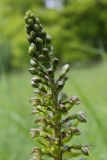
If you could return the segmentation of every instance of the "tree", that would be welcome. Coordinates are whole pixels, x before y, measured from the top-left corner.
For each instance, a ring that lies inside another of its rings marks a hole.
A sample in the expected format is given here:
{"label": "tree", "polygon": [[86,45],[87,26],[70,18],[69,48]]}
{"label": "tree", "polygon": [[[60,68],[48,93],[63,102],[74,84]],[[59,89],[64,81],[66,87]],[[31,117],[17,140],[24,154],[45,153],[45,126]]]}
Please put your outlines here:
{"label": "tree", "polygon": [[61,48],[60,57],[62,57],[62,61],[69,61],[86,60],[90,59],[91,60],[95,59],[96,60],[100,58],[101,58],[98,53],[97,55],[99,48],[101,50],[104,48],[106,52],[107,48],[106,40],[107,34],[107,23],[106,19],[107,11],[107,1],[103,0],[102,1],[90,0],[85,1],[85,0],[80,1],[78,0],[72,0],[65,6],[61,13],[60,18],[60,26],[62,26],[59,33],[62,37],[61,36],[60,44],[59,48]]}

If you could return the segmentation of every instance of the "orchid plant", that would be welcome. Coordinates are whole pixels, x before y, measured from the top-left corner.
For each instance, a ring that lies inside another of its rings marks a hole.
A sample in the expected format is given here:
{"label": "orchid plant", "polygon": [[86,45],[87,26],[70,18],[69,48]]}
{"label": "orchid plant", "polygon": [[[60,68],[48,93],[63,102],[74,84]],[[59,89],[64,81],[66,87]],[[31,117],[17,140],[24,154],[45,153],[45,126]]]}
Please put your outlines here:
{"label": "orchid plant", "polygon": [[[71,69],[69,64],[64,65],[57,79],[55,79],[55,72],[57,69],[59,61],[53,54],[53,47],[51,44],[51,40],[52,40],[50,35],[46,33],[43,26],[38,18],[36,18],[34,14],[29,10],[25,15],[26,31],[28,35],[28,40],[30,45],[29,48],[29,54],[31,57],[30,63],[32,67],[29,69],[30,73],[34,76],[31,81],[31,86],[35,88],[34,93],[34,97],[30,99],[30,103],[32,104],[33,108],[32,114],[34,114],[36,118],[35,123],[35,127],[30,130],[31,137],[36,139],[40,145],[32,148],[31,159],[36,160],[42,160],[47,158],[45,157],[50,157],[50,159],[58,160],[71,159],[78,156],[83,155],[89,156],[88,150],[89,148],[89,144],[84,145],[78,144],[72,144],[72,137],[81,135],[81,133],[77,127],[79,123],[86,123],[86,113],[81,111],[77,113],[71,114],[70,110],[76,105],[78,105],[82,102],[78,98],[74,96],[68,97],[66,93],[62,91],[66,81],[68,80],[67,72]],[[68,144],[71,140],[71,145],[69,146]]]}

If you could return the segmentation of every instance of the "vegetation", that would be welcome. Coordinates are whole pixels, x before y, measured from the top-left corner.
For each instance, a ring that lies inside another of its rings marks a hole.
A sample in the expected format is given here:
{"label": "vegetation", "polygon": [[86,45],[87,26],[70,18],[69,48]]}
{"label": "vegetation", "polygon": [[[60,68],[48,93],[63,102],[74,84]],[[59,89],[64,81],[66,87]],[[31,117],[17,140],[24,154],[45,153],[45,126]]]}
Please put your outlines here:
{"label": "vegetation", "polygon": [[[0,96],[1,94],[0,103],[0,131],[1,135],[0,142],[0,155],[1,159],[6,160],[19,160],[28,159],[30,153],[30,149],[34,146],[38,145],[35,140],[30,138],[29,132],[31,127],[35,127],[35,122],[33,126],[33,123],[36,117],[29,114],[32,110],[32,108],[28,101],[25,100],[30,98],[33,91],[32,87],[29,86],[29,82],[31,78],[31,76],[28,72],[20,74],[15,73],[7,77],[3,76],[0,82]],[[79,124],[79,128],[81,131],[82,135],[78,137],[72,138],[72,142],[84,144],[89,141],[92,146],[91,149],[90,156],[85,159],[90,160],[96,160],[107,159],[107,150],[106,152],[107,144],[106,140],[107,138],[107,134],[105,134],[107,131],[106,117],[107,113],[107,91],[106,87],[107,77],[107,70],[103,64],[98,66],[90,68],[72,69],[69,73],[69,79],[66,83],[64,88],[64,92],[68,92],[68,96],[77,95],[81,99],[82,103],[72,109],[72,112],[78,112],[79,109],[83,110],[87,113],[88,119],[87,125]],[[98,123],[95,118],[92,114],[90,107],[91,105],[105,129],[101,129],[101,126],[98,126]],[[79,86],[85,96],[85,97],[90,104],[86,103],[83,96],[78,91],[75,84]],[[75,158],[73,159],[77,160],[80,158]],[[73,145],[70,142],[69,145]],[[104,132],[105,138],[103,135]],[[82,158],[82,156],[79,157]]]}
{"label": "vegetation", "polygon": [[[8,61],[14,69],[24,69],[28,63],[29,56],[25,54],[27,51],[26,36],[24,31],[24,27],[23,18],[25,11],[30,8],[42,21],[44,26],[48,32],[53,38],[53,42],[52,43],[54,47],[54,51],[56,56],[61,59],[61,63],[68,62],[72,64],[74,63],[78,63],[82,62],[86,64],[91,61],[101,61],[101,55],[106,52],[107,48],[106,44],[107,30],[107,24],[106,20],[107,10],[107,0],[89,0],[85,1],[85,0],[80,1],[78,0],[74,0],[62,1],[63,7],[61,10],[50,9],[46,8],[45,3],[43,0],[31,1],[26,0],[26,1],[19,0],[16,5],[16,1],[11,0],[1,0],[0,4],[2,9],[0,11],[0,16],[1,16],[0,20],[1,26],[0,24],[1,37],[2,41],[0,40],[1,45],[9,42],[8,45],[9,45],[8,50],[12,58],[11,62],[8,55]],[[5,56],[9,53],[5,50]],[[46,16],[50,14],[52,16]],[[23,65],[19,64],[23,63]]]}

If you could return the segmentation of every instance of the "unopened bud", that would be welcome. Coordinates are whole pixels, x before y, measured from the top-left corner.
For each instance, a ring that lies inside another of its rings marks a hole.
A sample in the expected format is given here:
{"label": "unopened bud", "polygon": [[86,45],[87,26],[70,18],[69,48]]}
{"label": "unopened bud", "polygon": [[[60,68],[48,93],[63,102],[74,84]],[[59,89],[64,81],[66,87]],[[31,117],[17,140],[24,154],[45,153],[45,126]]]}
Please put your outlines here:
{"label": "unopened bud", "polygon": [[68,113],[67,109],[66,108],[64,105],[60,105],[59,107],[60,111],[63,115],[67,115]]}
{"label": "unopened bud", "polygon": [[40,24],[40,22],[39,18],[36,18],[36,23],[39,24]]}
{"label": "unopened bud", "polygon": [[69,135],[71,132],[72,134],[77,136],[82,134],[81,133],[76,127],[70,127],[68,131]]}
{"label": "unopened bud", "polygon": [[37,88],[38,88],[38,84],[37,84],[33,81],[30,82],[30,83],[32,87]]}
{"label": "unopened bud", "polygon": [[32,82],[33,81],[36,83],[41,83],[42,81],[40,77],[36,76],[32,78]]}
{"label": "unopened bud", "polygon": [[39,59],[40,61],[45,63],[44,60],[46,60],[44,55],[39,55]]}
{"label": "unopened bud", "polygon": [[58,81],[56,89],[58,89],[60,92],[63,88],[65,83],[62,81]]}
{"label": "unopened bud", "polygon": [[81,111],[82,112],[78,112],[77,117],[78,121],[83,122],[87,122],[85,118],[86,117],[86,113]]}
{"label": "unopened bud", "polygon": [[43,154],[42,150],[40,148],[36,147],[35,147],[31,149],[33,150],[32,151],[31,154],[35,154],[37,156],[34,158],[37,158],[37,160],[40,160]]}
{"label": "unopened bud", "polygon": [[38,71],[34,68],[30,68],[29,71],[32,75],[34,75],[38,73]]}
{"label": "unopened bud", "polygon": [[30,44],[34,42],[35,41],[31,38],[32,37],[28,35],[28,40]]}
{"label": "unopened bud", "polygon": [[30,10],[26,12],[26,17],[29,18],[30,18],[32,12]]}
{"label": "unopened bud", "polygon": [[58,59],[54,57],[52,60],[54,72],[56,70],[59,63],[59,60]]}
{"label": "unopened bud", "polygon": [[31,31],[30,34],[31,38],[34,39],[36,38],[36,33],[33,31]]}
{"label": "unopened bud", "polygon": [[27,22],[27,24],[31,26],[32,28],[34,25],[34,21],[32,19],[28,19]]}
{"label": "unopened bud", "polygon": [[83,146],[81,149],[82,153],[87,156],[89,156],[89,152],[88,154],[89,148],[87,146]]}
{"label": "unopened bud", "polygon": [[33,128],[30,130],[31,138],[33,138],[38,137],[40,134],[40,130],[38,129]]}
{"label": "unopened bud", "polygon": [[29,34],[31,30],[31,29],[30,25],[26,24],[26,32]]}
{"label": "unopened bud", "polygon": [[37,67],[38,66],[37,62],[32,59],[31,58],[30,63],[33,67]]}
{"label": "unopened bud", "polygon": [[40,106],[42,105],[38,105],[37,108],[38,111],[44,113],[46,116],[47,114],[46,110],[42,107]]}
{"label": "unopened bud", "polygon": [[49,75],[53,75],[53,69],[51,68],[50,67],[47,71]]}
{"label": "unopened bud", "polygon": [[37,98],[31,98],[29,102],[33,105],[32,106],[40,105],[41,103],[41,101]]}
{"label": "unopened bud", "polygon": [[50,44],[52,39],[50,35],[48,34],[47,34],[45,39],[46,43]]}
{"label": "unopened bud", "polygon": [[34,26],[34,30],[37,34],[39,30],[39,25],[37,24],[35,24]]}
{"label": "unopened bud", "polygon": [[70,100],[76,105],[80,104],[82,102],[79,100],[80,99],[75,96],[73,96],[68,99]]}
{"label": "unopened bud", "polygon": [[36,41],[37,45],[40,47],[42,47],[43,43],[42,39],[38,37],[37,36]]}
{"label": "unopened bud", "polygon": [[67,64],[63,66],[61,73],[59,77],[59,79],[62,79],[66,74],[69,70],[70,69],[70,65],[68,64]]}
{"label": "unopened bud", "polygon": [[39,36],[44,39],[46,37],[46,33],[44,29],[42,29],[40,33],[39,31]]}
{"label": "unopened bud", "polygon": [[39,30],[41,31],[43,28],[42,24],[39,25]]}
{"label": "unopened bud", "polygon": [[30,15],[31,20],[32,18],[34,22],[35,24],[35,16],[32,12]]}
{"label": "unopened bud", "polygon": [[33,57],[35,53],[36,49],[36,45],[33,43],[32,42],[29,48],[29,52],[30,56],[32,56]]}
{"label": "unopened bud", "polygon": [[40,86],[39,89],[41,91],[47,93],[46,88],[45,90],[44,86]]}
{"label": "unopened bud", "polygon": [[47,48],[43,48],[42,51],[42,52],[46,57],[48,55],[49,51]]}

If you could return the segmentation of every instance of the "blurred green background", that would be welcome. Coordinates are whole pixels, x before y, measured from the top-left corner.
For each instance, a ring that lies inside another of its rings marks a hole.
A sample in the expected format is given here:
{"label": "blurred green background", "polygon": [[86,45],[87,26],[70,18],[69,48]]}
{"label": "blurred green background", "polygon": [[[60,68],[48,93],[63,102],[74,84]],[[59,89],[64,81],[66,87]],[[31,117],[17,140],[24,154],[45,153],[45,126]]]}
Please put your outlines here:
{"label": "blurred green background", "polygon": [[[76,137],[73,142],[85,144],[89,142],[92,145],[90,153],[90,157],[86,158],[88,160],[107,160],[107,125],[106,121],[107,111],[107,43],[107,0],[25,0],[0,0],[0,160],[16,160],[29,159],[29,155],[32,147],[36,146],[35,140],[30,138],[29,130],[35,126],[34,123],[35,117],[30,114],[32,107],[28,101],[33,95],[33,90],[29,83],[32,76],[28,72],[29,66],[30,68],[29,61],[28,48],[27,35],[25,32],[25,27],[24,16],[26,11],[31,10],[39,18],[45,29],[52,37],[52,44],[54,47],[54,55],[60,59],[60,65],[66,63],[70,63],[71,67],[69,74],[69,79],[64,89],[69,96],[75,95],[81,99],[82,104],[74,107],[72,111],[73,113],[81,110],[86,111],[88,123],[79,125],[79,129],[82,131],[82,136]],[[78,160],[83,157],[82,156],[73,159]]]}

